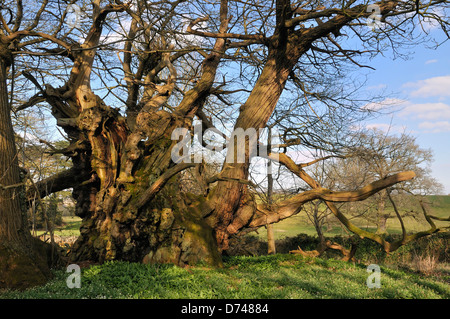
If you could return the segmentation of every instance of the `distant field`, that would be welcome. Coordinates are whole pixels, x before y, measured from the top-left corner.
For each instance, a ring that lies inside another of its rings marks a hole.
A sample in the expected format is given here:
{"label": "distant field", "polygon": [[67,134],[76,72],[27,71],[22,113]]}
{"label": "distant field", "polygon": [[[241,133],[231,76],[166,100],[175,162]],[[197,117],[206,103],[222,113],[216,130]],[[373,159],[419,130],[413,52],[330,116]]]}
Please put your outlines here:
{"label": "distant field", "polygon": [[432,196],[429,196],[429,197],[433,204],[432,211],[433,214],[440,217],[445,217],[450,215],[450,195],[436,195]]}
{"label": "distant field", "polygon": [[[80,233],[81,219],[76,216],[63,216],[63,222],[62,226],[55,227],[53,230],[54,238],[55,243],[57,243],[62,246],[69,245],[73,244]],[[42,230],[36,231],[36,236],[41,238],[40,239],[44,241],[50,242],[50,236],[49,232]]]}
{"label": "distant field", "polygon": [[[287,219],[281,221],[273,226],[275,239],[282,239],[286,237],[292,237],[302,233],[313,236],[316,235],[316,231],[307,216],[305,212],[301,211],[300,213]],[[450,215],[450,196],[446,195],[435,195],[433,196],[428,196],[430,203],[430,214],[440,217],[446,217]],[[403,220],[408,231],[415,232],[430,228],[424,219],[420,211],[417,218],[407,217]],[[329,217],[336,221],[330,229],[323,229],[325,236],[332,237],[338,235],[346,235],[350,233],[339,225],[339,221],[332,216]],[[392,213],[393,218],[389,219],[387,223],[387,229],[389,234],[401,234],[401,227],[399,221],[395,218],[395,214]],[[376,225],[370,225],[364,219],[358,218],[350,220],[360,227],[369,230],[376,231]],[[267,239],[267,234],[265,228],[260,228],[256,235],[263,240]],[[437,226],[450,224],[447,222],[435,221]],[[392,209],[387,206],[387,210]]]}
{"label": "distant field", "polygon": [[[58,227],[55,227],[54,232],[54,234],[63,237],[73,236],[77,236],[79,235],[79,231],[81,224],[81,218],[80,218],[76,216],[63,216],[62,221],[63,219],[63,225]],[[37,236],[39,236],[45,233],[45,231],[44,230],[40,230],[36,232]]]}

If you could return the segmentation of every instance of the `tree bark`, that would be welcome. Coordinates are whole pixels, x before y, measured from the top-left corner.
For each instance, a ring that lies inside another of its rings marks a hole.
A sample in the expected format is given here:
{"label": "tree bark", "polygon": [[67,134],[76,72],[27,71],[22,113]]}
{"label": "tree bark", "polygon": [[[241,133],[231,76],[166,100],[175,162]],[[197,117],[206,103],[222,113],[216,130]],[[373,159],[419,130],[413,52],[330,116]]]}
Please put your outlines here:
{"label": "tree bark", "polygon": [[44,245],[35,240],[31,236],[23,204],[25,196],[25,191],[20,177],[13,127],[11,122],[10,109],[8,101],[7,78],[7,67],[13,63],[12,56],[5,43],[0,41],[0,166],[0,288],[13,288],[22,289],[45,283],[50,277],[50,272],[46,254],[41,255]]}
{"label": "tree bark", "polygon": [[[302,53],[308,49],[307,47],[297,46],[292,43],[287,47],[273,47],[261,74],[256,83],[249,97],[245,103],[241,108],[234,129],[241,129],[245,131],[248,129],[254,129],[257,131],[265,127],[280,97],[285,85],[290,72],[293,66]],[[216,239],[221,250],[226,250],[228,247],[228,239],[230,235],[230,230],[228,229],[234,218],[244,218],[240,214],[244,213],[239,207],[244,202],[248,201],[247,190],[247,186],[237,181],[220,181],[217,187],[217,194],[221,194],[217,198],[217,204],[214,212],[209,218],[209,222],[215,230]],[[245,151],[245,163],[237,163],[237,148],[243,145],[235,145],[231,148],[228,146],[226,160],[221,173],[222,177],[229,178],[236,180],[244,180],[248,179],[248,171],[251,158],[250,154],[256,154],[255,149],[249,149],[257,146],[249,144]],[[235,143],[233,139],[230,143]],[[234,150],[234,154],[230,152]]]}
{"label": "tree bark", "polygon": [[377,229],[376,233],[380,235],[385,235],[387,232],[387,221],[390,215],[385,213],[385,206],[387,197],[386,192],[387,191],[382,191],[377,195],[375,200],[377,201]]}
{"label": "tree bark", "polygon": [[77,200],[76,214],[82,218],[81,235],[73,247],[71,257],[72,261],[91,260],[102,262],[115,259],[149,263],[173,263],[181,266],[195,263],[202,260],[214,265],[221,265],[221,259],[214,241],[211,228],[202,220],[202,216],[180,193],[177,174],[182,170],[194,166],[190,164],[176,164],[171,161],[171,151],[177,141],[170,140],[172,130],[185,124],[174,119],[168,121],[164,120],[153,128],[155,137],[146,148],[143,142],[130,146],[133,135],[120,115],[100,102],[87,111],[91,116],[80,116],[83,120],[81,127],[79,140],[88,140],[88,150],[81,151],[74,162],[79,171],[91,170],[92,178],[74,188],[74,196]]}

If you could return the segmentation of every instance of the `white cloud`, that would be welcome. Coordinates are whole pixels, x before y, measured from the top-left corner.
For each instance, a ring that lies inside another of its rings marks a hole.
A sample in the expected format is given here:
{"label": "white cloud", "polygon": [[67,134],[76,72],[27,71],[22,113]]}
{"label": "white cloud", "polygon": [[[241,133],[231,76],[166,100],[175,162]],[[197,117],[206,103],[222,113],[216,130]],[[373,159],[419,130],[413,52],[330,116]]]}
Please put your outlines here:
{"label": "white cloud", "polygon": [[428,60],[424,63],[427,65],[428,64],[436,63],[439,61],[436,59],[430,59],[432,60]]}
{"label": "white cloud", "polygon": [[[424,32],[429,33],[434,30],[439,29],[441,25],[437,19],[439,19],[442,21],[446,21],[447,17],[446,8],[445,6],[437,6],[430,9],[430,10],[426,9],[425,11],[428,11],[426,17],[419,17],[417,21],[418,21],[416,25],[421,28]],[[405,14],[405,18],[410,18],[415,16],[415,12],[410,12]]]}
{"label": "white cloud", "polygon": [[440,76],[414,82],[408,82],[402,86],[406,88],[410,88],[415,89],[409,94],[413,97],[443,97],[450,96],[450,75],[445,76]]}
{"label": "white cloud", "polygon": [[431,122],[427,121],[419,124],[419,128],[423,129],[428,133],[450,132],[450,123],[449,121],[445,121]]}
{"label": "white cloud", "polygon": [[362,109],[372,111],[377,111],[389,109],[393,107],[401,107],[409,103],[405,100],[394,98],[388,98],[380,102],[372,102],[365,105],[361,107]]}
{"label": "white cloud", "polygon": [[[386,133],[394,134],[396,133],[401,134],[408,130],[406,126],[401,126],[385,123],[372,123],[370,124],[365,125],[365,128],[371,130],[379,130]],[[410,133],[414,132],[410,128],[408,131]]]}
{"label": "white cloud", "polygon": [[439,102],[437,103],[428,103],[416,104],[408,103],[404,109],[400,112],[399,116],[413,116],[419,119],[429,120],[450,119],[450,105],[443,103]]}
{"label": "white cloud", "polygon": [[384,123],[374,123],[372,124],[367,124],[366,127],[368,129],[373,129],[380,130],[386,132],[390,130],[391,126],[391,125]]}
{"label": "white cloud", "polygon": [[126,38],[126,35],[129,30],[130,27],[132,22],[130,18],[123,19],[123,17],[120,21],[120,25],[116,26],[117,27],[113,30],[109,30],[107,34],[102,34],[100,38],[100,43],[106,45],[108,44],[117,47],[115,48],[119,48],[123,47],[123,44]]}

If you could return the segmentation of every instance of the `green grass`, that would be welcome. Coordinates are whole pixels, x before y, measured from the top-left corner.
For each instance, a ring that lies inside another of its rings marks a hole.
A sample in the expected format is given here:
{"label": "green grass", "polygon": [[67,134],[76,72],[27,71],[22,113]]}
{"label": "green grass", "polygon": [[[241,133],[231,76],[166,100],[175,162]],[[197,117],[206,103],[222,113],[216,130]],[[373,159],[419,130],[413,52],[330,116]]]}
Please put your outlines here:
{"label": "green grass", "polygon": [[439,217],[448,217],[450,214],[450,195],[435,195],[433,196],[429,196],[429,197],[433,204],[432,210],[433,214],[434,214]]}
{"label": "green grass", "polygon": [[294,255],[277,255],[273,256],[247,257],[230,257],[225,260],[225,266],[221,270],[200,265],[183,269],[172,265],[150,265],[122,262],[109,262],[81,270],[81,288],[67,288],[66,280],[70,274],[60,270],[54,272],[55,278],[45,286],[33,288],[23,292],[6,291],[0,294],[0,298],[51,298],[55,299],[72,298],[90,298],[139,299],[143,298],[164,299],[214,299],[218,298],[233,299],[305,299],[338,298],[364,299],[368,298],[393,299],[401,298],[416,299],[450,299],[450,285],[442,281],[424,277],[414,273],[381,267],[381,288],[368,288],[366,282],[368,275],[365,265],[349,263],[335,260],[312,259]]}
{"label": "green grass", "polygon": [[[44,286],[31,289],[24,292],[8,291],[0,291],[0,298],[50,298],[54,299],[67,298],[86,298],[141,299],[145,298],[160,299],[176,299],[180,298],[195,299],[261,299],[265,298],[284,299],[294,298],[299,299],[339,298],[365,299],[396,299],[400,298],[421,299],[450,299],[450,271],[445,271],[439,276],[427,276],[403,269],[381,266],[381,288],[369,289],[366,284],[367,276],[366,265],[349,263],[331,259],[311,259],[296,255],[281,254],[273,256],[243,257],[229,257],[224,260],[224,268],[216,269],[200,265],[183,269],[172,265],[150,265],[122,262],[108,262],[102,265],[96,265],[82,270],[81,279],[81,288],[67,288],[66,280],[70,274],[62,270],[54,270],[54,279]],[[303,215],[299,214],[274,225],[276,238],[294,237],[301,233],[316,236],[315,230]],[[60,236],[75,236],[79,234],[80,219],[76,217],[64,218],[63,227],[58,228],[54,233]],[[448,216],[450,209],[450,196],[432,196],[433,206],[432,213],[438,216]],[[368,242],[367,253],[361,246],[357,253],[365,257],[370,256],[374,258],[360,258],[366,263],[377,262],[386,265],[381,257],[376,254],[378,246],[371,247]],[[402,254],[401,248],[397,255],[389,256],[397,261],[393,265],[401,264],[400,260],[404,254],[407,260],[415,249],[408,246]],[[340,227],[334,227],[332,231],[324,234],[329,237],[346,234]],[[436,239],[436,244],[425,241],[421,244],[426,251],[430,250],[430,245],[445,244],[446,240]],[[396,233],[397,229],[396,224],[388,224],[390,233]],[[266,235],[265,229],[260,229],[259,238],[264,239]]]}

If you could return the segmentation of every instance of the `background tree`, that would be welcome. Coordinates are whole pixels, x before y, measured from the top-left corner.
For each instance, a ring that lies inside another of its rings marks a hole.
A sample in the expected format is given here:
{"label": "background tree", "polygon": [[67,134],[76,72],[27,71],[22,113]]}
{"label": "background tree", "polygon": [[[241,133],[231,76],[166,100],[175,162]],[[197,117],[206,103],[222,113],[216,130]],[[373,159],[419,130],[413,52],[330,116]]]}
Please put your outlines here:
{"label": "background tree", "polygon": [[[416,172],[416,177],[412,180],[387,189],[378,193],[369,199],[361,203],[345,204],[340,208],[349,214],[362,216],[376,226],[378,234],[387,234],[387,221],[391,218],[396,218],[393,210],[386,207],[391,205],[389,198],[389,194],[398,201],[402,198],[401,194],[418,194],[425,195],[438,194],[442,192],[443,186],[432,177],[430,165],[433,159],[432,151],[428,149],[422,149],[416,142],[415,138],[404,133],[395,135],[376,130],[370,130],[355,137],[360,146],[349,150],[351,156],[344,159],[337,159],[333,166],[329,170],[339,184],[338,189],[357,189],[362,185],[402,171],[410,170]],[[403,202],[412,200],[410,196],[403,196]]]}
{"label": "background tree", "polygon": [[[334,157],[321,165],[315,164],[308,171],[314,179],[329,189],[344,190],[356,190],[371,182],[405,170],[411,170],[417,173],[417,177],[413,180],[390,187],[383,190],[363,201],[357,202],[342,203],[338,209],[350,218],[358,221],[362,228],[367,228],[375,225],[376,232],[381,238],[387,234],[387,219],[395,219],[404,228],[404,218],[414,218],[423,224],[427,220],[421,217],[423,212],[420,203],[424,201],[423,195],[433,195],[442,193],[443,186],[430,175],[430,165],[432,161],[432,151],[421,149],[416,143],[414,138],[404,133],[397,135],[393,135],[377,130],[369,130],[364,132],[359,132],[354,137],[354,146],[346,150],[347,154],[341,157]],[[326,219],[332,212],[322,201],[318,200],[304,205],[302,210],[316,230],[320,243],[315,251],[305,252],[300,248],[294,252],[309,255],[320,255],[329,248],[340,249],[347,258],[351,250],[346,250],[341,246],[327,241],[323,233],[322,228]],[[355,241],[353,251],[357,248]],[[405,228],[403,231],[412,231]]]}
{"label": "background tree", "polygon": [[[64,23],[69,7],[60,2],[44,1],[34,18],[27,22],[24,17],[33,13],[26,1],[6,1],[14,18],[14,25],[1,12],[2,42],[6,51],[34,71],[23,74],[37,89],[17,110],[22,110],[45,102],[71,145],[59,151],[71,159],[74,167],[36,183],[40,196],[72,187],[76,204],[76,214],[82,218],[81,235],[73,248],[72,259],[102,261],[114,259],[149,262],[171,262],[181,265],[202,260],[217,265],[221,265],[221,253],[227,249],[229,238],[249,229],[258,228],[295,215],[305,203],[318,199],[324,200],[333,213],[349,230],[377,241],[391,249],[403,243],[390,244],[356,227],[334,206],[334,202],[363,200],[381,190],[414,177],[414,172],[400,172],[369,184],[356,191],[335,192],[320,186],[303,168],[311,164],[296,164],[283,150],[266,155],[292,171],[310,188],[272,207],[256,202],[249,181],[249,170],[258,144],[249,144],[243,163],[223,161],[219,174],[204,179],[202,196],[180,192],[180,172],[195,166],[202,173],[201,164],[172,162],[173,149],[180,142],[171,138],[176,129],[193,129],[195,117],[202,122],[204,129],[214,127],[233,144],[231,131],[264,128],[279,105],[290,105],[291,101],[305,107],[299,117],[285,117],[286,129],[285,144],[295,136],[308,147],[336,152],[346,144],[350,129],[343,126],[343,118],[355,120],[362,112],[360,101],[349,99],[357,86],[342,86],[324,96],[323,92],[331,70],[345,74],[345,68],[352,64],[362,66],[354,59],[363,54],[378,54],[385,43],[397,50],[406,36],[421,40],[414,26],[426,17],[436,20],[446,32],[449,20],[428,10],[446,7],[448,1],[438,0],[424,5],[411,1],[378,1],[383,27],[375,32],[367,26],[367,19],[372,13],[364,1],[323,1],[301,2],[281,0],[256,4],[224,0],[205,3],[194,1],[136,1],[127,3],[96,0],[89,3],[76,1],[85,18],[77,25]],[[361,49],[344,49],[344,34],[358,39]],[[234,158],[237,149],[228,142],[224,158]],[[282,92],[296,92],[292,98]]]}
{"label": "background tree", "polygon": [[63,149],[70,144],[66,141],[53,141],[55,134],[48,125],[49,118],[44,114],[36,112],[31,109],[25,114],[15,114],[13,118],[13,124],[16,134],[16,140],[18,151],[18,159],[21,169],[27,176],[25,182],[32,196],[27,197],[28,216],[34,236],[36,228],[52,231],[52,225],[61,225],[62,221],[62,212],[57,209],[63,201],[62,192],[50,194],[50,196],[43,198],[37,198],[32,190],[35,188],[35,183],[71,167],[72,166],[68,158],[63,155],[58,153],[57,149]]}

